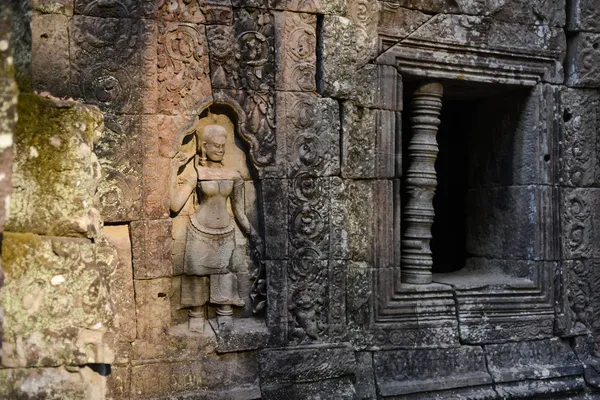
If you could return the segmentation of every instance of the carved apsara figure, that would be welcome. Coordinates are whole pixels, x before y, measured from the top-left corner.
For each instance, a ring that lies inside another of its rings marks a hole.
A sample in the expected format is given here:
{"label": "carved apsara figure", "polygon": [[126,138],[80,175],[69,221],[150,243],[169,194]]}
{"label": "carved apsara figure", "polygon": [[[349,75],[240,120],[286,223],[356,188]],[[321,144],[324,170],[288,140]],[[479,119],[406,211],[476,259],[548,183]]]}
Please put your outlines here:
{"label": "carved apsara figure", "polygon": [[[196,130],[198,162],[191,168],[183,169],[191,172],[181,174],[171,182],[171,210],[178,213],[197,189],[198,207],[190,217],[187,232],[184,259],[184,276],[182,281],[182,306],[189,307],[189,327],[191,331],[202,332],[204,328],[206,293],[199,293],[204,290],[201,277],[210,277],[209,302],[217,306],[216,312],[219,329],[226,330],[232,327],[233,306],[243,306],[244,302],[238,294],[236,273],[239,266],[233,265],[232,255],[236,245],[234,236],[235,226],[234,217],[240,228],[249,238],[255,248],[261,249],[261,239],[250,223],[244,211],[244,181],[238,171],[223,166],[227,131],[222,125],[211,124]],[[191,157],[180,151],[174,158],[174,162],[178,168],[188,163]],[[228,199],[230,199],[234,219],[228,211]],[[184,291],[192,292],[183,296]]]}

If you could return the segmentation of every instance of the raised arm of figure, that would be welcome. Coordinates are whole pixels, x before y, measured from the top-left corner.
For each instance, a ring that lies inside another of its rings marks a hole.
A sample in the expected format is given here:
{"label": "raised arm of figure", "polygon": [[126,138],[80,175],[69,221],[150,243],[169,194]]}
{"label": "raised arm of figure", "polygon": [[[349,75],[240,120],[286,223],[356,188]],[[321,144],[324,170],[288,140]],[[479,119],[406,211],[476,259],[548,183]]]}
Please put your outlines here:
{"label": "raised arm of figure", "polygon": [[178,172],[181,166],[185,165],[190,161],[190,157],[184,153],[180,152],[172,159],[172,170],[169,187],[171,196],[171,200],[170,207],[172,212],[179,212],[183,207],[195,189],[197,184],[197,171],[191,167],[186,177],[186,169],[181,176],[178,176]]}

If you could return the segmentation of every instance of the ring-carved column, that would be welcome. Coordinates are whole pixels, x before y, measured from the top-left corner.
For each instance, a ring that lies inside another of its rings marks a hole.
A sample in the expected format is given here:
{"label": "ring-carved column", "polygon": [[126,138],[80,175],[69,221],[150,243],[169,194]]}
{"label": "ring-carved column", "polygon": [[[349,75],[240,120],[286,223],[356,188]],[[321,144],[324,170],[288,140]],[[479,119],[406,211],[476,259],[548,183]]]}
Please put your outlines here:
{"label": "ring-carved column", "polygon": [[401,258],[402,262],[401,279],[403,283],[418,284],[429,284],[432,280],[432,253],[430,248],[431,230],[434,219],[433,199],[437,183],[435,163],[439,149],[436,138],[438,127],[441,122],[439,118],[442,105],[443,88],[441,84],[432,82],[423,84],[414,92],[413,103],[413,115],[410,120],[412,134],[408,148],[408,156],[409,166],[406,174],[405,181],[407,196],[403,222],[406,228],[402,236]]}

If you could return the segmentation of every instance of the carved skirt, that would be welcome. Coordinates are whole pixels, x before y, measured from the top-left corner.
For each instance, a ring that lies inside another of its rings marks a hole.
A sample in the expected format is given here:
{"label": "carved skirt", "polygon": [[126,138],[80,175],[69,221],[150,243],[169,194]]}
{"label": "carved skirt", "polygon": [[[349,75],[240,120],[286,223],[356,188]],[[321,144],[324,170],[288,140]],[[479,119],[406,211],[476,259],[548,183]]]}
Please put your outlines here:
{"label": "carved skirt", "polygon": [[220,274],[225,274],[230,272],[230,261],[235,247],[234,228],[234,223],[232,219],[229,226],[219,229],[209,228],[199,224],[196,219],[195,215],[191,215],[188,227],[184,259],[184,274],[189,275],[202,276]]}

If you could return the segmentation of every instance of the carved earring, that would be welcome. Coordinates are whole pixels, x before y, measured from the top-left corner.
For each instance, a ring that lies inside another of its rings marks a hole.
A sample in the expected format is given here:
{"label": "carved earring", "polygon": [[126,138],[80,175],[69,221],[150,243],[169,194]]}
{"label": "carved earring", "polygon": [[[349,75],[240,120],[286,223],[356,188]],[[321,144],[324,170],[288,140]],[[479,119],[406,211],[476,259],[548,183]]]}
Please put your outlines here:
{"label": "carved earring", "polygon": [[206,161],[207,161],[205,144],[203,142],[201,146],[200,159],[200,165],[202,166],[206,166]]}

